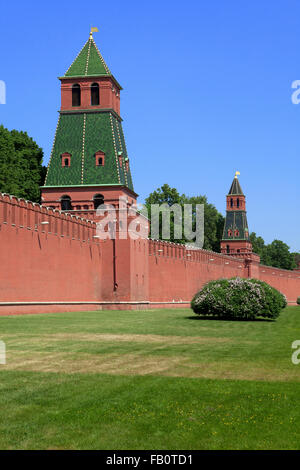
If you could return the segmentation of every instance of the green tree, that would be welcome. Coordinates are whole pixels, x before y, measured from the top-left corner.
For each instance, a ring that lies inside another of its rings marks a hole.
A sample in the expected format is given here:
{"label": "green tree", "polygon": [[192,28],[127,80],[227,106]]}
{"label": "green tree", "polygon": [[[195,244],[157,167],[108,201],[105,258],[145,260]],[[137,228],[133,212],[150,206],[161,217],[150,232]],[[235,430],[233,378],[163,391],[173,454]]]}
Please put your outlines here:
{"label": "green tree", "polygon": [[[257,237],[256,233],[252,232],[250,235],[250,239],[253,248],[253,252],[257,253],[260,256],[261,260],[260,259],[261,264],[290,270],[296,268],[296,260],[295,253],[290,253],[288,245],[283,242],[279,240],[275,240],[270,244],[266,245],[262,237]],[[300,260],[300,254],[299,257]]]}
{"label": "green tree", "polygon": [[[151,205],[158,204],[158,205],[167,204],[167,206],[172,206],[175,204],[183,205],[182,198],[178,192],[176,188],[171,188],[168,184],[164,184],[161,188],[159,188],[153,192],[146,198],[145,202],[148,212],[148,217],[151,225]],[[175,226],[174,215],[175,214],[171,213],[170,218],[170,241],[175,241],[178,243],[185,243],[185,239],[183,237],[179,239],[175,237],[174,233],[175,231]],[[162,213],[160,213],[160,231],[159,238],[163,240],[162,227]]]}
{"label": "green tree", "polygon": [[255,253],[256,253],[262,257],[264,249],[265,249],[265,242],[263,238],[259,236],[257,236],[255,232],[252,232],[250,235],[250,240],[252,244],[254,254]]}
{"label": "green tree", "polygon": [[13,139],[10,132],[2,126],[0,126],[0,192],[6,192],[12,194],[16,193],[18,188],[17,182],[19,178],[19,174],[16,158]]}
{"label": "green tree", "polygon": [[298,266],[300,262],[300,253],[294,252],[296,253],[292,253],[293,256],[295,261],[295,264]]}
{"label": "green tree", "polygon": [[260,263],[266,265],[271,266],[272,264],[272,260],[269,253],[267,252],[265,242],[263,238],[259,236],[258,237],[254,231],[250,235],[250,240],[252,244],[252,248],[254,253],[258,254],[260,257]]}
{"label": "green tree", "polygon": [[[183,193],[182,198],[184,204],[192,204],[193,208],[193,216],[195,221],[195,209],[197,204],[204,204],[204,243],[203,248],[209,250],[220,252],[220,244],[222,237],[225,219],[221,213],[219,213],[213,204],[208,203],[206,196],[187,197]],[[195,230],[195,222],[194,222],[193,226],[193,230]]]}
{"label": "green tree", "polygon": [[269,257],[271,261],[271,266],[290,270],[295,268],[296,266],[294,255],[289,251],[289,246],[283,242],[279,240],[275,240],[270,244],[265,247],[267,257]]}
{"label": "green tree", "polygon": [[[151,224],[151,204],[166,204],[171,207],[174,204],[178,204],[182,207],[186,204],[192,204],[193,230],[195,230],[196,220],[196,204],[204,204],[204,247],[202,248],[219,252],[220,250],[220,244],[224,223],[224,217],[217,210],[214,205],[208,203],[206,196],[199,196],[189,197],[184,194],[180,195],[176,188],[172,188],[167,183],[153,192],[146,198],[145,203],[148,210],[148,214]],[[185,243],[188,241],[184,236],[180,239],[174,237],[174,217],[171,212],[170,230],[171,232],[170,241],[181,243]],[[160,231],[160,239],[163,239],[162,234]],[[160,215],[160,223],[162,218]]]}
{"label": "green tree", "polygon": [[45,169],[42,165],[43,154],[42,150],[30,136],[25,132],[15,130],[9,131],[1,125],[0,128],[0,191],[30,200],[36,202],[40,202],[40,186],[44,181]]}

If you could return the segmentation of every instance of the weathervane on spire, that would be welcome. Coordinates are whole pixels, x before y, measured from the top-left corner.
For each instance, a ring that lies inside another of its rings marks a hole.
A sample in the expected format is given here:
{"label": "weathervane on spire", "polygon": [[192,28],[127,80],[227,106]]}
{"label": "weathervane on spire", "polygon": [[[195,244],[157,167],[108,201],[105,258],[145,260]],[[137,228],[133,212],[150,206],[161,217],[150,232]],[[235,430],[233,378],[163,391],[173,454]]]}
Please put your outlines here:
{"label": "weathervane on spire", "polygon": [[90,38],[93,38],[93,32],[99,32],[98,28],[96,27],[91,27],[90,34]]}
{"label": "weathervane on spire", "polygon": [[238,171],[236,171],[235,176],[236,180],[238,177],[239,174],[240,176],[240,172]]}

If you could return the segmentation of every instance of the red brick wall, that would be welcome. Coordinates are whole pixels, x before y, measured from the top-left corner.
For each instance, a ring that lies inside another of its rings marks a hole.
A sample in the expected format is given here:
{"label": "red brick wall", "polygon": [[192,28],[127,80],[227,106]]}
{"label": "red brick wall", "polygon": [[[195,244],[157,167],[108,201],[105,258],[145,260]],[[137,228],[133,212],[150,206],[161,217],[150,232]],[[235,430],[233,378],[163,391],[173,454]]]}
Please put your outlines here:
{"label": "red brick wall", "polygon": [[250,276],[260,278],[285,293],[290,303],[295,303],[300,293],[300,272],[286,271],[259,265],[255,255],[249,269],[247,261],[224,255],[203,250],[190,250],[181,245],[145,239],[101,240],[94,238],[96,231],[95,223],[10,196],[0,194],[0,314],[95,310],[105,308],[127,309],[132,308],[153,308],[172,304],[175,307],[188,305],[194,294],[209,280],[237,276],[246,277]]}
{"label": "red brick wall", "polygon": [[264,281],[271,285],[286,295],[288,302],[295,305],[297,299],[300,295],[300,272],[294,271],[283,270],[267,266],[259,265],[259,278]]}
{"label": "red brick wall", "polygon": [[227,278],[236,276],[247,277],[247,270],[243,262],[245,261],[204,250],[188,250],[182,245],[157,241],[149,240],[149,292],[151,301],[185,301],[189,302],[193,296],[204,284],[210,280],[221,278]]}
{"label": "red brick wall", "polygon": [[[99,241],[93,238],[96,228],[95,224],[76,217],[67,216],[56,211],[43,208],[39,205],[5,195],[0,196],[0,302],[94,301],[101,298],[101,290],[102,268],[100,246]],[[49,222],[48,226],[40,222]]]}

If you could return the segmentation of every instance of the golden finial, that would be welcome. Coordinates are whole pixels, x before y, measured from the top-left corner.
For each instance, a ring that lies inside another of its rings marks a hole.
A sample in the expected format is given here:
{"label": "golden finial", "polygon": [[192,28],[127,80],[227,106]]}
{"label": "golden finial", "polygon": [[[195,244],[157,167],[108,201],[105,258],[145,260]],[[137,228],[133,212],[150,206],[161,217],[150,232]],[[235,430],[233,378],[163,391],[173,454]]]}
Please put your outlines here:
{"label": "golden finial", "polygon": [[96,27],[91,27],[90,34],[90,38],[93,38],[93,32],[99,32],[98,28]]}
{"label": "golden finial", "polygon": [[240,176],[240,172],[238,171],[236,171],[235,176],[236,180],[238,177],[239,174]]}

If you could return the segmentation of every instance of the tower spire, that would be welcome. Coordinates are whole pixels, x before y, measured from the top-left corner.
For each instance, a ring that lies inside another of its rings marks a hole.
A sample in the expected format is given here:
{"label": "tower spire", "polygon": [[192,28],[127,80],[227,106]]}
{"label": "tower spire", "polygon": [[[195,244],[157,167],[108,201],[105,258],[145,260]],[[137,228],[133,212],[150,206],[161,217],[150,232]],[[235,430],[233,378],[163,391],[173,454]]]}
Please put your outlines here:
{"label": "tower spire", "polygon": [[249,233],[246,212],[246,199],[238,179],[239,172],[237,170],[232,183],[227,198],[226,217],[221,245],[221,252],[227,254],[242,257],[252,252],[252,245],[249,238]]}
{"label": "tower spire", "polygon": [[243,192],[238,179],[238,175],[240,175],[240,172],[238,171],[236,171],[235,174],[233,181],[228,194],[231,195],[240,195],[244,196],[243,193]]}

